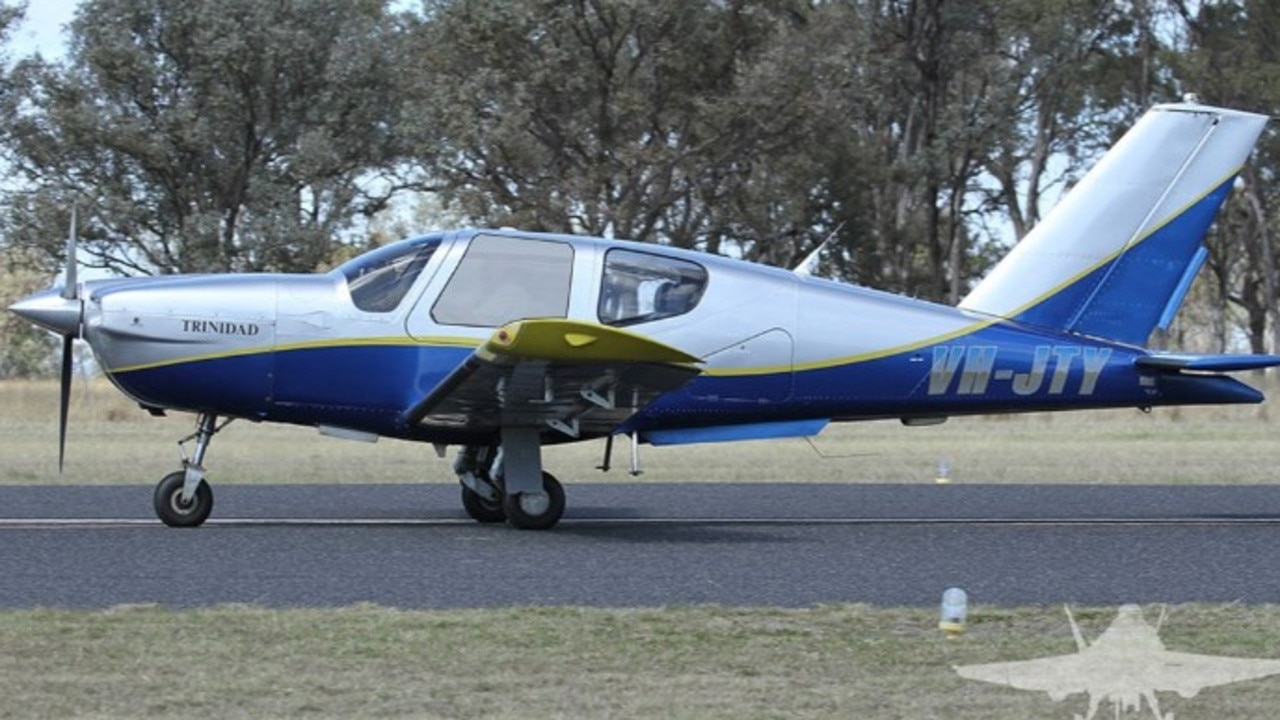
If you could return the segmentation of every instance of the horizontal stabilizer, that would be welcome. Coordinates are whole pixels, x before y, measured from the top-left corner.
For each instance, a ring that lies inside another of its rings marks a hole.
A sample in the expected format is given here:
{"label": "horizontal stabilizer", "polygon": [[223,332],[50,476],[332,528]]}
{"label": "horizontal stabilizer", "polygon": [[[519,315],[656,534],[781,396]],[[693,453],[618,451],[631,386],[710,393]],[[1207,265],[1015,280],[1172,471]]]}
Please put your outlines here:
{"label": "horizontal stabilizer", "polygon": [[1134,363],[1139,367],[1167,371],[1234,372],[1261,369],[1280,366],[1280,355],[1197,355],[1161,354],[1138,357]]}

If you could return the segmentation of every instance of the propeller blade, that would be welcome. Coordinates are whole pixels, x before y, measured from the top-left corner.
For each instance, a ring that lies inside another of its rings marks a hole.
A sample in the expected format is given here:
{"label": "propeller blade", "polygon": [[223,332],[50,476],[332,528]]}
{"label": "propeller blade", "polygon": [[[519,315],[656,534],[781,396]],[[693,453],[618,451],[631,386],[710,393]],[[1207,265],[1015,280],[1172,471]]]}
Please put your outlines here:
{"label": "propeller blade", "polygon": [[66,249],[66,267],[61,296],[65,299],[74,299],[78,298],[77,275],[77,214],[76,207],[73,205]]}
{"label": "propeller blade", "polygon": [[73,359],[73,345],[74,337],[67,333],[63,338],[63,347],[60,380],[59,453],[59,474],[63,471],[65,453],[67,425],[71,387]]}

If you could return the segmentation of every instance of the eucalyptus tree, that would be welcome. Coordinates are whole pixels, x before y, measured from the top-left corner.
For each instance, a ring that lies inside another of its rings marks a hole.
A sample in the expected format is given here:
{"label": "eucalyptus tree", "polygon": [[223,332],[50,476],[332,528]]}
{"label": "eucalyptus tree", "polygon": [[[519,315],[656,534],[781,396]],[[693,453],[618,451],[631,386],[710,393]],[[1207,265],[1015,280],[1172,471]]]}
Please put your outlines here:
{"label": "eucalyptus tree", "polygon": [[713,211],[737,177],[749,169],[770,126],[768,117],[719,112],[733,93],[739,72],[780,26],[794,21],[804,3],[773,0],[591,0],[510,2],[506,0],[429,0],[412,42],[412,66],[421,86],[413,94],[419,105],[406,121],[415,127],[420,161],[439,182],[447,200],[476,222],[654,240],[717,250],[723,235]]}
{"label": "eucalyptus tree", "polygon": [[[1217,345],[1227,347],[1236,331],[1243,331],[1253,352],[1280,351],[1280,131],[1273,126],[1266,131],[1207,241],[1209,249],[1207,301],[1212,305]],[[1280,10],[1274,3],[1251,0],[1235,0],[1212,3],[1190,3],[1183,0],[1164,0],[1163,7],[1176,15],[1175,31],[1170,32],[1168,67],[1184,91],[1197,96],[1204,102],[1251,110],[1274,116],[1280,113]]]}
{"label": "eucalyptus tree", "polygon": [[13,72],[14,90],[4,107],[11,178],[4,200],[6,242],[56,251],[72,206],[79,207],[86,252],[102,265],[131,273],[267,269],[310,270],[325,262],[353,217],[375,213],[404,182],[391,175],[397,156],[396,112],[402,98],[399,72],[400,22],[383,0],[188,0],[84,0],[70,26],[70,49],[65,61],[52,62],[36,57],[19,62]]}
{"label": "eucalyptus tree", "polygon": [[807,24],[753,67],[754,93],[781,99],[804,98],[774,105],[804,108],[802,120],[791,125],[803,131],[782,154],[766,154],[763,162],[780,174],[749,199],[767,209],[772,189],[790,190],[772,196],[773,204],[790,197],[791,222],[807,251],[830,234],[826,272],[884,289],[940,300],[956,299],[972,274],[971,198],[997,124],[994,103],[997,60],[993,2],[955,4],[934,0],[847,0],[814,5]]}
{"label": "eucalyptus tree", "polygon": [[[52,370],[57,344],[54,336],[2,310],[10,303],[47,284],[49,279],[40,269],[40,264],[23,251],[10,247],[0,239],[0,378],[26,377],[50,374]],[[7,65],[11,59],[10,44],[12,39],[10,34],[24,14],[23,5],[0,4],[0,39],[4,44],[0,54],[0,65]],[[11,83],[7,71],[0,74],[0,99],[7,98],[11,91]],[[0,141],[7,141],[7,128],[0,124]]]}

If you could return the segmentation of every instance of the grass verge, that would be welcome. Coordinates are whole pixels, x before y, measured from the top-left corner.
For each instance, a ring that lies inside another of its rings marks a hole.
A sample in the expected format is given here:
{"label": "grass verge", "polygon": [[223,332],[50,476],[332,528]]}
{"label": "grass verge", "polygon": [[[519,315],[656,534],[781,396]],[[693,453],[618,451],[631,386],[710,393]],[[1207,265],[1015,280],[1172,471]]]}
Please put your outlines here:
{"label": "grass verge", "polygon": [[[955,482],[1010,483],[1034,482],[1163,484],[1168,483],[1260,484],[1277,482],[1275,455],[1279,427],[1268,405],[1158,409],[1146,415],[1134,409],[959,418],[937,427],[907,428],[894,421],[837,424],[811,442],[801,439],[661,448],[642,447],[643,482],[739,482],[762,481],[861,482],[933,482],[939,462],[946,459]],[[151,418],[101,379],[77,384],[73,401],[66,470],[59,476],[56,466],[57,386],[51,382],[0,382],[0,484],[152,484],[179,465],[176,441],[193,430],[191,415]],[[214,440],[207,463],[215,483],[343,483],[456,482],[448,462],[436,459],[429,445],[389,440],[369,444],[325,438],[308,428],[236,422]],[[548,448],[545,465],[565,481],[633,480],[625,474],[628,452],[624,438],[614,450],[615,471],[604,475],[592,469],[602,460],[602,440]]]}
{"label": "grass verge", "polygon": [[[1076,694],[1056,703],[1045,694],[961,679],[951,666],[1018,660],[1075,653],[1069,625],[1060,608],[976,608],[968,633],[954,642],[941,638],[932,611],[834,605],[795,610],[700,607],[657,609],[517,609],[486,611],[403,611],[363,605],[339,610],[276,610],[236,606],[177,612],[155,607],[124,607],[93,613],[45,610],[0,612],[0,717],[309,717],[396,716],[466,718],[590,717],[661,718],[1068,718],[1087,709],[1087,695]],[[1246,658],[1280,657],[1280,606],[1173,606],[1158,633],[1169,650]],[[1280,698],[1280,676],[1207,688],[1191,699],[1160,692],[1161,710],[1183,717],[1273,718]],[[1115,608],[1074,610],[1086,637],[1095,640],[1115,618]],[[1160,608],[1147,607],[1146,622],[1155,627]]]}

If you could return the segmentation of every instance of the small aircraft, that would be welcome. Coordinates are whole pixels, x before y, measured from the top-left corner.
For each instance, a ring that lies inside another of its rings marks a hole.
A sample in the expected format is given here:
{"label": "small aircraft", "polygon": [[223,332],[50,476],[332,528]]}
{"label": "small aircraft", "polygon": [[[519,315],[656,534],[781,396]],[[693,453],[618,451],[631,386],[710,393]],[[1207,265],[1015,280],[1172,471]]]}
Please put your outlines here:
{"label": "small aircraft", "polygon": [[1077,647],[1076,653],[1049,658],[954,667],[958,674],[968,679],[1005,685],[1018,689],[1046,692],[1055,703],[1073,694],[1089,694],[1089,708],[1082,720],[1094,720],[1103,701],[1112,703],[1117,717],[1123,712],[1140,711],[1144,700],[1157,720],[1172,720],[1173,713],[1161,714],[1156,692],[1174,692],[1184,698],[1192,698],[1205,688],[1269,676],[1280,672],[1280,660],[1225,657],[1168,651],[1158,636],[1159,624],[1154,628],[1145,622],[1141,608],[1134,604],[1121,607],[1109,628],[1091,644],[1085,640],[1069,609],[1065,609]]}
{"label": "small aircraft", "polygon": [[907,425],[933,425],[952,415],[1261,401],[1263,395],[1225,373],[1276,366],[1280,356],[1165,354],[1144,348],[1153,327],[1168,327],[1207,254],[1201,242],[1267,119],[1261,115],[1197,105],[1156,106],[1135,125],[958,307],[939,305],[719,256],[619,240],[483,229],[431,233],[372,250],[327,273],[152,277],[76,282],[74,228],[62,285],[25,298],[9,309],[63,336],[60,459],[65,443],[71,342],[83,337],[112,383],[150,412],[183,411],[197,414],[192,456],[156,486],[155,510],[171,526],[200,526],[213,507],[204,460],[221,418],[314,426],[327,435],[370,441],[386,437],[433,443],[440,457],[454,445],[463,506],[473,519],[528,529],[550,529],[565,512],[561,483],[542,469],[542,445],[604,437],[607,469],[616,435],[630,437],[633,471],[638,443],[661,445],[815,435],[832,421],[899,419]]}

